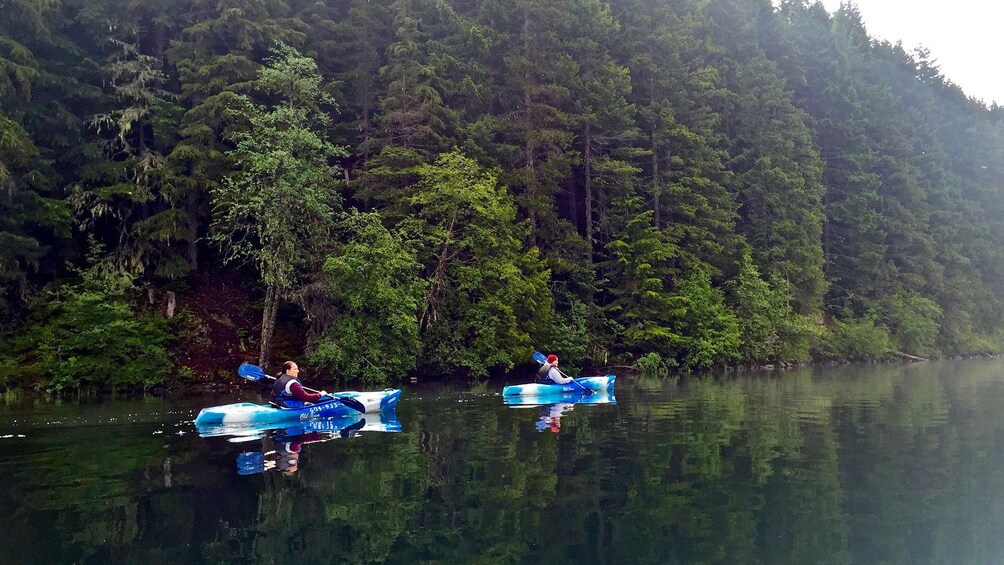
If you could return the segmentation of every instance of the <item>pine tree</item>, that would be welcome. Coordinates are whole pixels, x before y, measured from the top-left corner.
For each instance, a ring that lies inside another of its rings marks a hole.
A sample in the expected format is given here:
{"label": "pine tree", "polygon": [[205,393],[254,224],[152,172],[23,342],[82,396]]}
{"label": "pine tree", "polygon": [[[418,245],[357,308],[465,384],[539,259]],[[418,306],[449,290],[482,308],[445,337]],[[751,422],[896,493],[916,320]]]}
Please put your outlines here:
{"label": "pine tree", "polygon": [[666,240],[664,233],[653,225],[653,211],[641,209],[641,198],[628,192],[615,198],[613,209],[607,220],[611,238],[606,247],[607,260],[598,264],[602,283],[609,297],[602,302],[603,310],[616,325],[618,333],[615,340],[626,350],[632,352],[654,352],[673,358],[686,337],[673,330],[673,321],[685,312],[685,303],[673,293],[673,281],[682,274],[681,249]]}
{"label": "pine tree", "polygon": [[779,273],[796,291],[797,312],[808,314],[820,312],[826,285],[822,270],[823,262],[821,242],[823,216],[822,198],[825,191],[821,179],[823,167],[807,124],[808,116],[794,105],[778,66],[766,57],[760,43],[762,36],[770,37],[776,33],[771,24],[771,6],[765,1],[737,2],[733,0],[713,0],[708,9],[714,22],[710,32],[725,47],[718,64],[723,70],[723,84],[730,92],[721,107],[724,129],[731,142],[729,164],[740,207],[739,230],[752,246],[754,258],[763,273]]}
{"label": "pine tree", "polygon": [[259,66],[257,59],[278,40],[294,46],[303,43],[307,26],[292,16],[284,0],[224,0],[220,2],[193,0],[190,7],[182,10],[186,15],[179,38],[171,43],[166,55],[178,74],[180,100],[185,110],[178,143],[168,156],[168,174],[164,184],[187,217],[188,262],[194,271],[199,267],[197,242],[207,224],[209,194],[235,166],[226,156],[232,146],[226,140],[246,124],[232,124],[228,110],[236,101],[238,91],[254,81]]}
{"label": "pine tree", "polygon": [[141,38],[136,27],[126,23],[116,32],[121,38],[108,38],[110,52],[106,66],[110,93],[107,111],[95,114],[88,120],[97,137],[91,142],[95,152],[100,152],[105,160],[95,160],[86,167],[88,174],[75,187],[70,199],[79,220],[85,228],[98,233],[107,233],[111,254],[119,268],[137,277],[145,273],[172,280],[188,272],[184,246],[190,236],[184,212],[176,206],[163,184],[166,168],[164,154],[173,146],[180,109],[170,101],[172,97],[164,88],[167,77],[160,71],[161,63],[156,57],[142,53],[137,46]]}

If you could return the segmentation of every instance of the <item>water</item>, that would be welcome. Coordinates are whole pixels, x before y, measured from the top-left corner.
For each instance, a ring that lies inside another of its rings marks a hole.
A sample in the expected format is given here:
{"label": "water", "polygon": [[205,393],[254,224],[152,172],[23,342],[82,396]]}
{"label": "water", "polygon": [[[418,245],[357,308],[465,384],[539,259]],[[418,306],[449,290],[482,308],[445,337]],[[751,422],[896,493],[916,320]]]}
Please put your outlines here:
{"label": "water", "polygon": [[[200,437],[191,422],[200,406],[256,398],[256,390],[236,396],[0,406],[0,563],[508,563],[1004,563],[1004,361],[962,361],[926,364],[808,370],[759,376],[668,380],[620,379],[615,403],[523,408],[506,407],[498,393],[502,383],[466,389],[423,387],[405,390],[394,420],[335,423],[303,435]],[[282,460],[303,439],[293,470]]]}

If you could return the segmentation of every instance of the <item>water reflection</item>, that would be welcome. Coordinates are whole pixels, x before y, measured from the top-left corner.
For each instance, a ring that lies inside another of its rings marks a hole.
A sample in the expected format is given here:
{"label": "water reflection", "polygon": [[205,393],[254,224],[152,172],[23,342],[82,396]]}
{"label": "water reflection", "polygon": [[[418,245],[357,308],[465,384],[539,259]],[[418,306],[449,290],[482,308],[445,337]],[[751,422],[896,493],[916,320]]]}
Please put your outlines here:
{"label": "water reflection", "polygon": [[[77,405],[20,411],[0,407],[0,563],[528,563],[1001,563],[1004,543],[1004,361],[897,366],[864,366],[718,378],[691,376],[677,380],[626,379],[618,384],[617,406],[591,406],[614,398],[566,398],[530,405],[503,404],[485,390],[412,390],[397,411],[407,426],[398,433],[364,433],[372,415],[298,429],[256,429],[203,438],[192,432],[191,419],[206,398],[184,405],[152,400],[142,417],[136,404]],[[278,460],[300,447],[296,473],[282,473]],[[561,433],[548,433],[555,417]],[[249,478],[238,471],[262,468]]]}
{"label": "water reflection", "polygon": [[[549,431],[553,433],[560,433],[562,416],[571,412],[576,404],[616,404],[616,399],[613,390],[588,394],[581,393],[564,394],[560,396],[560,402],[553,402],[541,403],[541,399],[536,399],[532,397],[504,397],[504,403],[512,408],[538,408],[539,417],[535,424],[535,428],[538,432]],[[546,400],[553,400],[551,397]]]}
{"label": "water reflection", "polygon": [[274,470],[289,474],[297,472],[299,468],[301,450],[304,445],[354,437],[363,432],[400,432],[403,428],[395,413],[390,412],[321,419],[312,419],[293,424],[263,424],[238,426],[228,425],[198,426],[200,437],[227,437],[230,443],[260,442],[261,451],[246,451],[237,455],[237,470],[239,475],[249,475]]}

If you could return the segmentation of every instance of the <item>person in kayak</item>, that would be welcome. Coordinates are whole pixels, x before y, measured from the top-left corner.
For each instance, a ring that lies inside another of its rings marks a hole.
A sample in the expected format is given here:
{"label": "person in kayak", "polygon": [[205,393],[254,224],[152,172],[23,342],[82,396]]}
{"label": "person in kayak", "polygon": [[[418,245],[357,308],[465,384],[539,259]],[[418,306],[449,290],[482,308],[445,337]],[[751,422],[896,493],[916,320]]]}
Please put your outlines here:
{"label": "person in kayak", "polygon": [[298,365],[292,361],[286,361],[283,365],[283,372],[274,382],[272,388],[272,396],[275,402],[283,406],[292,407],[287,401],[295,400],[305,403],[316,403],[329,394],[323,390],[315,394],[307,392],[303,387],[299,380],[299,372]]}
{"label": "person in kayak", "polygon": [[570,383],[573,379],[568,377],[563,376],[558,368],[559,362],[556,355],[552,354],[547,357],[547,362],[538,370],[538,376],[545,384],[550,383],[561,385]]}

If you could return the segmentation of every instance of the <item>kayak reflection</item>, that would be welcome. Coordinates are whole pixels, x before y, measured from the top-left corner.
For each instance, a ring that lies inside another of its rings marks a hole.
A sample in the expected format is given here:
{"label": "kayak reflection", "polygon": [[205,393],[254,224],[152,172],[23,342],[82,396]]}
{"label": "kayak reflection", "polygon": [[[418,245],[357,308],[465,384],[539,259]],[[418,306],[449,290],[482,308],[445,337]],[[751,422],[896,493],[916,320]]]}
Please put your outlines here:
{"label": "kayak reflection", "polygon": [[239,427],[231,426],[217,426],[199,427],[200,436],[205,437],[229,436],[227,442],[240,443],[260,440],[262,446],[261,451],[251,451],[240,453],[237,457],[237,469],[239,475],[249,475],[274,470],[289,474],[298,471],[301,450],[303,445],[353,437],[362,432],[400,432],[402,427],[394,412],[372,414],[334,418],[306,420],[292,425],[288,424],[255,425]]}
{"label": "kayak reflection", "polygon": [[[535,399],[531,397],[504,397],[504,403],[513,408],[539,408],[539,417],[535,424],[537,431],[549,431],[553,433],[559,433],[561,428],[561,418],[573,410],[574,406],[578,404],[616,404],[616,399],[612,391],[590,394],[563,394],[557,399],[552,396],[545,398],[553,402],[542,403],[540,398]],[[561,400],[555,403],[554,400]]]}

